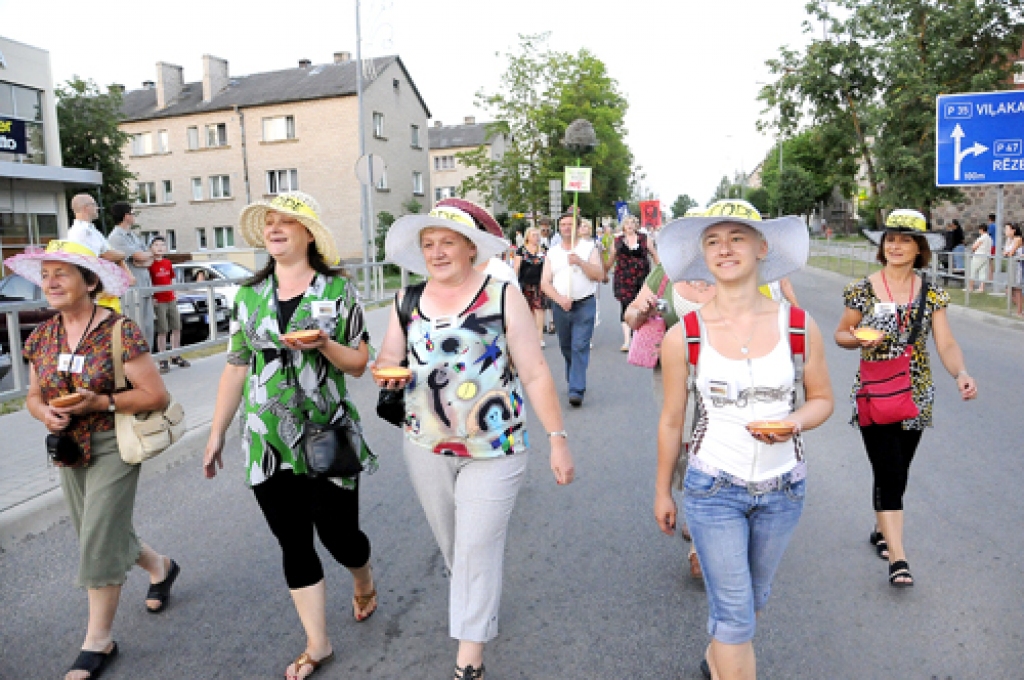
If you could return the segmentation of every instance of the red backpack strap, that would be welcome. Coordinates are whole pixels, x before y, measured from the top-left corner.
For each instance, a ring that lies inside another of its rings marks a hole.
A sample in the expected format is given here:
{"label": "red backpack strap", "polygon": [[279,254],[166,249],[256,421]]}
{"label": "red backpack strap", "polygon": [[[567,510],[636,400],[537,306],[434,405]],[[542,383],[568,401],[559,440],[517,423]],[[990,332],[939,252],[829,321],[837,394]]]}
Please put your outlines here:
{"label": "red backpack strap", "polygon": [[657,292],[657,295],[659,299],[663,298],[665,290],[669,282],[667,275],[663,275],[662,279]]}
{"label": "red backpack strap", "polygon": [[794,356],[798,355],[806,359],[806,312],[801,308],[794,306],[790,306],[789,315],[789,335],[791,352]]}
{"label": "red backpack strap", "polygon": [[683,320],[686,344],[687,358],[692,369],[690,374],[694,374],[699,358],[701,342],[700,322],[696,311],[686,313]]}

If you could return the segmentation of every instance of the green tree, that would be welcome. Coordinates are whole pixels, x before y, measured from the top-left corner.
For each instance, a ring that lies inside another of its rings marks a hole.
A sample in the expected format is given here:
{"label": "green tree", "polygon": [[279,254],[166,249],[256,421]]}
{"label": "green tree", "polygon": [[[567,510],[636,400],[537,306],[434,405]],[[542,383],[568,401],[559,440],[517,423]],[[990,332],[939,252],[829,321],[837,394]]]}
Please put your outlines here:
{"label": "green tree", "polygon": [[[835,152],[836,145],[850,142],[848,137],[842,136],[834,126],[815,126],[799,133],[783,142],[783,169],[797,168],[804,172],[813,192],[811,207],[820,202],[828,202],[837,187],[843,196],[851,197],[855,189],[856,157],[850,146],[846,155],[838,156]],[[777,144],[767,154],[762,164],[761,185],[767,190],[770,205],[778,212],[780,191],[779,178],[779,148]],[[809,212],[808,208],[799,212]],[[798,193],[803,193],[803,187]]]}
{"label": "green tree", "polygon": [[698,203],[687,194],[681,194],[674,202],[671,207],[673,219],[676,219],[684,216],[687,210],[698,206]]}
{"label": "green tree", "polygon": [[726,199],[743,198],[744,190],[742,183],[736,179],[730,180],[728,176],[723,176],[710,199],[707,204],[709,206],[716,201]]}
{"label": "green tree", "polygon": [[131,200],[134,196],[130,183],[136,176],[125,166],[123,152],[131,136],[118,128],[122,96],[119,89],[111,88],[104,94],[93,81],[74,76],[55,91],[63,164],[68,167],[98,170],[103,175],[103,183],[99,190],[101,204],[109,208],[114,202]]}
{"label": "green tree", "polygon": [[812,211],[816,204],[816,178],[807,171],[795,164],[784,168],[779,178],[776,203],[780,215],[806,214]]}
{"label": "green tree", "polygon": [[747,200],[759,210],[764,216],[770,214],[772,204],[770,195],[766,189],[762,187],[751,189],[747,192]]}

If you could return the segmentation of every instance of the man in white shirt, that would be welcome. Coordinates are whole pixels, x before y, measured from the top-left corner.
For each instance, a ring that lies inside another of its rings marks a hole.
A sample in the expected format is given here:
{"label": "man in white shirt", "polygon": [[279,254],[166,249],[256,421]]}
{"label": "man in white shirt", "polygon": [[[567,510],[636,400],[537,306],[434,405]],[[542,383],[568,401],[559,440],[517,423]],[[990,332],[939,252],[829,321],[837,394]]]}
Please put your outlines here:
{"label": "man in white shirt", "polygon": [[593,333],[597,304],[595,295],[598,283],[605,275],[599,252],[593,240],[576,239],[574,248],[573,232],[575,221],[571,212],[558,219],[560,242],[549,249],[543,266],[541,282],[542,291],[551,299],[553,315],[560,347],[565,361],[570,404],[577,407],[582,404],[586,386],[586,373],[589,362],[590,344]]}
{"label": "man in white shirt", "polygon": [[[75,219],[68,232],[67,240],[80,244],[90,249],[101,258],[121,265],[127,272],[133,286],[136,282],[130,270],[124,264],[125,256],[123,252],[111,248],[106,238],[92,223],[99,217],[99,208],[94,198],[90,194],[83,193],[73,196],[71,206]],[[97,303],[120,313],[121,307],[119,299],[106,293],[101,293],[97,298]]]}
{"label": "man in white shirt", "polygon": [[[125,254],[125,263],[137,282],[132,287],[148,288],[152,285],[148,266],[154,261],[153,254],[138,232],[134,212],[127,202],[117,202],[111,208],[111,215],[115,225],[107,240],[110,248]],[[143,330],[148,344],[153,342],[155,311],[152,293],[145,293],[139,298],[138,319],[134,307],[126,309]]]}

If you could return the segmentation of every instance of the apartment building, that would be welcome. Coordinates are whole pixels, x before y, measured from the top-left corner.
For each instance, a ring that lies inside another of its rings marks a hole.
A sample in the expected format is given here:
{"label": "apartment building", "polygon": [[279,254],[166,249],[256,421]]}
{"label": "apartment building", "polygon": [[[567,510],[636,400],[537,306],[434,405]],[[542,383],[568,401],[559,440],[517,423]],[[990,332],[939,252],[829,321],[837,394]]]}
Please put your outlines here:
{"label": "apartment building", "polygon": [[97,187],[103,176],[97,171],[63,167],[49,53],[45,50],[0,37],[0,255],[0,260],[19,253],[29,246],[40,246],[68,232],[67,193]]}
{"label": "apartment building", "polygon": [[[124,156],[136,179],[136,200],[142,232],[165,235],[172,251],[183,252],[229,248],[244,245],[235,233],[238,215],[245,204],[289,190],[302,190],[319,200],[322,219],[335,235],[344,260],[361,260],[360,184],[354,173],[359,154],[359,115],[356,92],[357,65],[348,52],[337,52],[332,63],[316,64],[301,59],[296,68],[244,76],[231,76],[226,60],[208,55],[202,57],[203,80],[186,83],[181,66],[158,62],[155,81],[143,82],[143,88],[125,94],[121,129],[133,136]],[[414,199],[423,204],[429,203],[429,167],[425,133],[430,112],[399,56],[390,56],[363,61],[365,150],[385,159],[386,170],[372,191],[373,212],[406,213],[403,205]]]}
{"label": "apartment building", "polygon": [[465,117],[462,125],[444,126],[441,121],[435,121],[429,131],[430,167],[430,183],[433,188],[432,202],[455,196],[462,197],[486,207],[495,215],[507,211],[507,207],[500,202],[488,203],[485,197],[478,192],[471,192],[465,196],[460,196],[459,188],[463,180],[473,175],[474,169],[466,167],[456,155],[461,152],[471,151],[482,146],[487,148],[488,156],[494,160],[502,159],[506,148],[505,134],[488,132],[488,123],[476,123],[474,116]]}

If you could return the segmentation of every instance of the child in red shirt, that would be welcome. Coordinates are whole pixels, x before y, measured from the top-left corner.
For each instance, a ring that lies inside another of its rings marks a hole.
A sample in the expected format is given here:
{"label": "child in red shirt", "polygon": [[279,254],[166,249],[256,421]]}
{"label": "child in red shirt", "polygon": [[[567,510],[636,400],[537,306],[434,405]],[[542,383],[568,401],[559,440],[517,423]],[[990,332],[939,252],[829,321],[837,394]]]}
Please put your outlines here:
{"label": "child in red shirt", "polygon": [[[167,333],[171,334],[171,350],[180,348],[181,322],[174,291],[154,292],[155,325],[157,336],[157,352],[164,352],[167,348]],[[174,283],[174,274],[171,262],[164,257],[166,250],[166,241],[162,236],[156,236],[149,246],[155,258],[149,269],[152,286],[170,285]],[[188,368],[191,364],[180,356],[173,356],[169,362],[183,368]],[[160,373],[167,373],[170,369],[168,360],[164,359],[159,362]]]}

